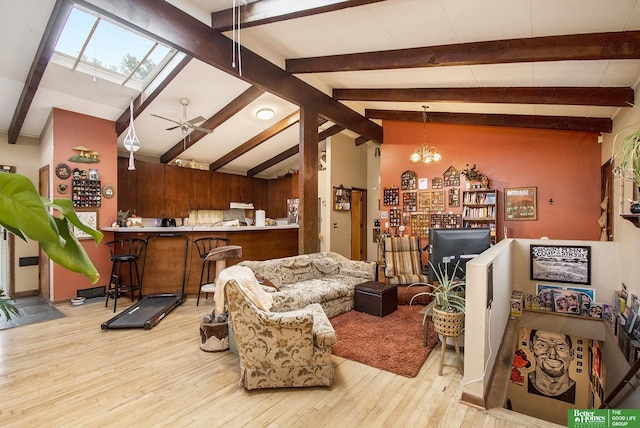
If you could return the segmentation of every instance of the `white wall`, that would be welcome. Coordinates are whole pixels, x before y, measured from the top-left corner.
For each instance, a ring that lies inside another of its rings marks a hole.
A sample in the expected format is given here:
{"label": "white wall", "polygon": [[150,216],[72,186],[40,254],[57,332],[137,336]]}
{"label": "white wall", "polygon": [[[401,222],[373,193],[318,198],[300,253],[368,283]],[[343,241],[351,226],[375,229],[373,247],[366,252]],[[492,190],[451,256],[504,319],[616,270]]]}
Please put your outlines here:
{"label": "white wall", "polygon": [[[612,187],[613,198],[611,202],[613,222],[613,240],[618,246],[616,265],[617,271],[612,269],[610,281],[613,288],[620,289],[623,283],[632,294],[640,295],[640,230],[627,220],[623,219],[620,215],[629,213],[629,199],[633,198],[633,184],[616,177]],[[603,134],[602,155],[603,164],[619,151],[619,144],[630,133],[640,129],[640,108],[621,109],[614,119],[612,134]],[[622,357],[616,346],[604,346],[603,351],[603,357],[609,355],[608,359],[618,359],[618,365],[611,368],[611,379],[620,379],[629,367]],[[620,408],[640,408],[640,394],[636,392],[627,396],[622,403],[613,403]],[[636,95],[635,102],[636,107],[640,102],[637,85],[634,89]],[[630,387],[626,387],[620,395],[624,397]],[[618,142],[614,148],[614,139]],[[614,167],[619,163],[615,162]]]}
{"label": "white wall", "polygon": [[[367,188],[367,143],[356,147],[354,139],[340,133],[327,139],[327,159],[329,164],[330,184],[326,192],[332,196],[328,200],[328,205],[331,205],[333,188],[342,185],[348,188]],[[330,243],[330,250],[351,259],[351,211],[336,211],[329,207],[330,215],[329,227]]]}
{"label": "white wall", "polygon": [[[611,241],[575,241],[541,240],[517,239],[514,251],[514,267],[513,288],[529,294],[536,294],[536,284],[544,281],[531,281],[530,276],[530,268],[529,261],[530,245],[554,245],[591,246],[591,285],[596,291],[595,300],[600,303],[612,303],[614,291],[618,288],[615,279],[617,275],[617,266],[619,259],[619,244]],[[584,287],[582,285],[575,286]]]}
{"label": "white wall", "polygon": [[[495,358],[501,343],[504,331],[510,315],[510,298],[512,290],[514,239],[505,239],[468,262],[466,266],[466,297],[464,371],[462,382],[464,393],[480,398],[485,397],[489,378],[495,363]],[[487,269],[491,264],[493,271],[493,301],[491,308],[487,308],[487,298],[488,278]]]}
{"label": "white wall", "polygon": [[[611,303],[616,286],[614,278],[618,276],[619,245],[615,242],[509,239],[505,239],[467,263],[467,271],[465,332],[464,375],[462,381],[464,393],[479,398],[486,397],[489,377],[493,369],[496,354],[500,346],[506,325],[510,316],[510,298],[512,290],[519,290],[524,293],[535,294],[537,281],[530,281],[529,249],[531,244],[540,245],[578,245],[591,247],[591,286],[595,291],[597,301]],[[493,303],[491,309],[486,308],[488,279],[487,268],[493,264]],[[584,323],[594,322],[585,319]]]}
{"label": "white wall", "polygon": [[[40,159],[40,143],[38,139],[27,137],[19,137],[16,144],[8,145],[8,135],[5,133],[0,133],[0,151],[2,154],[0,161],[3,165],[9,165],[16,166],[16,172],[28,177],[33,182],[37,189],[39,177],[39,165],[33,159]],[[29,266],[19,267],[19,259],[22,257],[37,257],[39,253],[39,247],[38,243],[33,241],[25,242],[18,238],[14,238],[14,263],[12,267],[14,274],[15,285],[14,285],[16,294],[39,290],[39,284],[38,279],[39,271],[38,266]]]}
{"label": "white wall", "polygon": [[[614,241],[619,244],[619,257],[618,261],[619,269],[615,285],[618,289],[623,282],[632,293],[640,294],[640,245],[640,229],[635,227],[631,222],[620,217],[621,213],[629,213],[629,204],[628,199],[632,197],[632,184],[628,182],[623,182],[617,177],[612,186],[613,194],[612,209]],[[613,133],[604,135],[604,141],[602,145],[602,163],[607,162],[613,155],[612,145],[616,134],[621,133],[617,141],[620,141],[631,132],[640,130],[640,126],[636,126],[627,131],[621,132],[626,128],[635,124],[640,125],[640,108],[635,108],[623,109],[615,116],[613,124]],[[635,88],[636,97],[635,104],[640,103],[638,92],[638,87]]]}
{"label": "white wall", "polygon": [[374,220],[380,218],[380,154],[375,150],[379,149],[379,145],[371,143],[367,143],[367,187],[368,191],[367,196],[367,259],[370,260],[378,261],[378,245],[374,240],[373,232],[374,224]]}

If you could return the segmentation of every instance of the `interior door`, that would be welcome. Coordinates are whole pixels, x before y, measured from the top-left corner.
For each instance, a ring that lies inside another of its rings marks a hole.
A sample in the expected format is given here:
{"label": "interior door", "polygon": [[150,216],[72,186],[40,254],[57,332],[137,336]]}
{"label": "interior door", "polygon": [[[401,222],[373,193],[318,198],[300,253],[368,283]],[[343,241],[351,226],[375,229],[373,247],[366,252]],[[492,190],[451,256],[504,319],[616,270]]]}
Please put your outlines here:
{"label": "interior door", "polygon": [[351,260],[367,260],[366,230],[367,218],[366,216],[367,208],[366,202],[367,198],[366,189],[352,189],[351,214]]}
{"label": "interior door", "polygon": [[[39,288],[41,296],[47,300],[51,300],[50,289],[50,267],[49,258],[40,245],[39,250]],[[39,169],[39,194],[44,197],[50,198],[49,183],[49,167],[48,165]]]}

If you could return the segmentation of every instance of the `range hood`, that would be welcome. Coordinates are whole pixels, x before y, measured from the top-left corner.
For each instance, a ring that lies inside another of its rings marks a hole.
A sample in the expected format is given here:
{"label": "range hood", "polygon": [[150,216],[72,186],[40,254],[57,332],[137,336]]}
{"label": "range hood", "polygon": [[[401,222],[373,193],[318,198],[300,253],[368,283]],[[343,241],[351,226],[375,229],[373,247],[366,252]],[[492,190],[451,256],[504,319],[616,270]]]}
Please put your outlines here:
{"label": "range hood", "polygon": [[235,202],[231,202],[230,205],[230,209],[248,209],[253,210],[254,208],[253,203],[247,203]]}

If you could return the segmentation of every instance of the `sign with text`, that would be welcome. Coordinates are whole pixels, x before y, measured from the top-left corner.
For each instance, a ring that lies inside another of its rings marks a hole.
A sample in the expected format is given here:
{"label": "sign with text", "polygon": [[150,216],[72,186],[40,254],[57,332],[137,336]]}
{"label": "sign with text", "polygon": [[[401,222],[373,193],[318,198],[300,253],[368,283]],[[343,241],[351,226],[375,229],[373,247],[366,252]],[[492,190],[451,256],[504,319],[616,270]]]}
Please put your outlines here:
{"label": "sign with text", "polygon": [[636,428],[640,427],[640,409],[568,409],[567,424],[568,428],[606,428],[619,427]]}

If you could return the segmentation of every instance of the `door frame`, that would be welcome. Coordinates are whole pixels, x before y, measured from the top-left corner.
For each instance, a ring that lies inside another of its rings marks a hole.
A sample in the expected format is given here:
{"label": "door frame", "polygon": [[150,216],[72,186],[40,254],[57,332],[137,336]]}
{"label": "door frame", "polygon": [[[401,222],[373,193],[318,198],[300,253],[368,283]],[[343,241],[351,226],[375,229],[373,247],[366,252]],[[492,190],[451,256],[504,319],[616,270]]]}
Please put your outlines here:
{"label": "door frame", "polygon": [[[0,245],[4,246],[6,250],[2,252],[3,256],[0,262],[4,266],[6,266],[6,273],[4,269],[0,269],[0,275],[4,275],[3,281],[6,280],[5,296],[14,297],[15,293],[15,263],[14,235],[0,226],[0,230],[2,242]],[[16,173],[16,167],[9,165],[0,165],[0,169],[1,173]]]}
{"label": "door frame", "polygon": [[351,203],[351,260],[367,260],[367,232],[366,228],[367,222],[367,189],[357,188],[352,188]]}
{"label": "door frame", "polygon": [[[50,284],[51,284],[50,275],[50,260],[46,253],[42,250],[42,246],[39,244],[39,266],[38,264],[39,272],[39,292],[42,297],[48,301],[51,301]],[[45,198],[50,199],[50,187],[49,164],[39,169],[39,194]]]}

